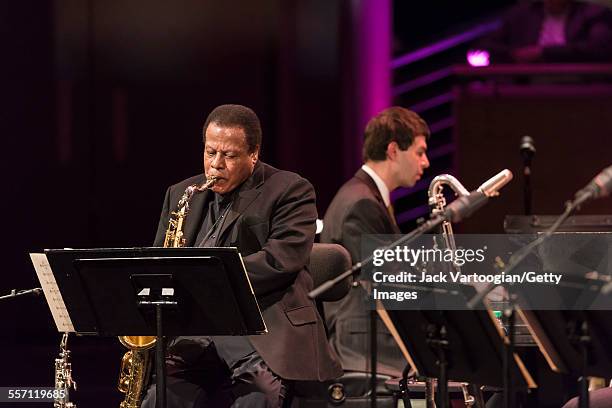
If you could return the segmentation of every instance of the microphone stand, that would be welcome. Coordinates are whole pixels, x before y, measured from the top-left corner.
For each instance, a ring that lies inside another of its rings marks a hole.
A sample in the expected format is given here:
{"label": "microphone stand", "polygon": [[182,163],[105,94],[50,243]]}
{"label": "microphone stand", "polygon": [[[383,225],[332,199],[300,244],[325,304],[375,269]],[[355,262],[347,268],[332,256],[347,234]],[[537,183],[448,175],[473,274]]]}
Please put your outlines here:
{"label": "microphone stand", "polygon": [[[508,333],[509,343],[505,348],[503,359],[504,379],[503,377],[504,391],[504,408],[514,407],[514,396],[512,372],[511,368],[515,347],[515,325],[516,321],[515,298],[511,288],[508,289],[508,304],[504,310],[504,318],[508,326]],[[531,164],[535,151],[532,138],[528,136],[524,136],[521,140],[520,152],[523,159],[523,180],[524,210],[524,215],[532,215],[532,196],[531,173]]]}
{"label": "microphone stand", "polygon": [[[509,338],[509,343],[506,347],[506,352],[504,355],[504,408],[513,408],[514,396],[511,371],[510,367],[514,352],[515,341],[514,337],[515,331],[515,297],[510,289],[509,294],[509,304],[504,312],[508,322],[509,326],[508,334]],[[567,202],[565,210],[557,219],[554,224],[539,237],[533,241],[519,249],[510,259],[508,264],[504,271],[507,275],[514,270],[535,248],[549,239],[552,235],[575,210],[578,205],[575,200],[574,202]],[[498,285],[491,283],[486,286],[485,289],[477,294],[468,302],[468,306],[473,309],[482,302],[487,295]]]}
{"label": "microphone stand", "polygon": [[516,315],[514,294],[509,289],[509,304],[505,307],[504,314],[504,318],[508,325],[508,334],[509,342],[505,347],[505,352],[503,356],[503,370],[504,402],[503,404],[504,408],[510,408],[514,407],[514,390],[512,370],[512,360],[514,355],[515,345],[515,325]]}
{"label": "microphone stand", "polygon": [[532,215],[532,200],[531,177],[531,169],[528,165],[524,165],[523,173],[524,185],[524,211],[525,215]]}
{"label": "microphone stand", "polygon": [[[353,265],[352,267],[336,277],[323,283],[308,293],[309,298],[314,299],[326,292],[343,280],[355,274],[363,267],[371,263],[374,257],[373,253],[361,261]],[[417,228],[381,249],[385,250],[404,244],[408,244],[412,242],[416,239],[430,230],[439,226],[448,218],[443,215],[439,215],[422,224]]]}
{"label": "microphone stand", "polygon": [[[539,237],[533,241],[521,248],[514,254],[511,257],[507,266],[504,271],[507,275],[514,270],[520,262],[524,260],[529,253],[538,246],[550,238],[550,237],[574,211],[577,207],[575,203],[571,202],[567,202],[565,211],[557,218],[554,224]],[[500,286],[492,283],[486,286],[484,290],[475,295],[468,303],[469,307],[472,308],[476,307],[495,287]]]}
{"label": "microphone stand", "polygon": [[[486,203],[489,198],[497,194],[497,190],[507,183],[511,179],[512,175],[508,170],[504,170],[484,184],[477,190],[471,193],[467,196],[460,197],[447,206],[445,212],[437,215],[425,222],[409,233],[381,249],[386,250],[404,244],[408,244],[414,241],[418,237],[431,230],[438,227],[445,221],[459,222],[463,219],[468,217],[479,208]],[[348,277],[354,274],[373,260],[374,253],[354,265],[349,269],[333,279],[327,281],[311,291],[308,295],[311,299],[314,299]],[[500,175],[504,175],[501,181],[504,184],[500,184]],[[484,187],[489,183],[493,183],[491,185]]]}
{"label": "microphone stand", "polygon": [[521,140],[520,150],[523,161],[523,170],[524,192],[524,211],[525,215],[532,215],[532,197],[531,174],[531,165],[532,159],[536,152],[533,139],[529,136],[524,136]]}
{"label": "microphone stand", "polygon": [[42,288],[32,288],[34,289],[20,290],[12,289],[11,292],[7,295],[0,296],[0,300],[10,299],[13,298],[26,295],[32,295],[39,296],[42,292]]}

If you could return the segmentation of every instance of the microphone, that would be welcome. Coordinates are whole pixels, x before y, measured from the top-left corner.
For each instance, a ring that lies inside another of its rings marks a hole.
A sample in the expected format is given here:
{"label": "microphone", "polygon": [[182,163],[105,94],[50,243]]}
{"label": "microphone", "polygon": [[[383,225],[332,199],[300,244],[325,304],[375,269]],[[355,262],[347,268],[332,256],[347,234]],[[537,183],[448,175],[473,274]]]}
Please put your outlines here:
{"label": "microphone", "polygon": [[512,180],[513,176],[511,170],[505,169],[482,184],[477,190],[473,191],[468,195],[459,197],[446,207],[444,213],[444,217],[454,223],[459,222],[471,216],[477,210],[483,206],[487,202],[489,198],[499,195],[498,190]]}
{"label": "microphone", "polygon": [[612,190],[612,166],[609,166],[600,172],[596,177],[592,179],[590,183],[582,189],[578,191],[575,195],[574,201],[572,202],[572,206],[576,207],[590,200],[609,195]]}
{"label": "microphone", "polygon": [[532,215],[532,199],[531,176],[531,164],[536,151],[533,138],[526,135],[521,138],[520,147],[520,152],[523,162],[523,180],[524,184],[523,189],[524,209],[525,215]]}
{"label": "microphone", "polygon": [[493,197],[499,195],[498,190],[505,186],[508,182],[512,180],[513,176],[512,171],[505,169],[500,172],[482,184],[477,190],[482,192],[488,197]]}
{"label": "microphone", "polygon": [[533,138],[527,135],[526,135],[521,138],[520,147],[520,152],[523,158],[526,167],[531,165],[531,161],[536,152]]}

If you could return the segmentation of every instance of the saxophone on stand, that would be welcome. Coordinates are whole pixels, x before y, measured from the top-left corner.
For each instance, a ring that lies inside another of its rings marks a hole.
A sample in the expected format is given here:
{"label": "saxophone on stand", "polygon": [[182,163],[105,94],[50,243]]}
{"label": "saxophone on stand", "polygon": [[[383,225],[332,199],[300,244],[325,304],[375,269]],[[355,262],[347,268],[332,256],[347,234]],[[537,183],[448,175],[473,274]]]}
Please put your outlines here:
{"label": "saxophone on stand", "polygon": [[[443,189],[445,185],[450,186],[457,196],[465,196],[469,195],[469,191],[453,176],[449,174],[443,174],[435,177],[431,182],[428,191],[428,202],[431,209],[432,216],[443,214],[446,206],[446,200],[443,193]],[[454,241],[452,225],[450,221],[444,221],[442,224],[442,233],[445,248],[455,250],[456,246]],[[434,243],[438,246],[438,242]]]}
{"label": "saxophone on stand", "polygon": [[72,372],[70,360],[70,352],[67,347],[67,342],[69,333],[64,333],[60,345],[60,352],[58,358],[55,359],[55,364],[54,397],[54,408],[76,408],[76,404],[69,401],[69,392],[70,388],[77,389],[77,385],[72,376]]}
{"label": "saxophone on stand", "polygon": [[[465,196],[469,195],[469,191],[453,176],[449,174],[442,174],[435,177],[431,182],[428,191],[428,203],[430,207],[432,216],[443,214],[447,203],[443,193],[444,186],[449,186],[457,196]],[[452,225],[450,221],[444,221],[441,226],[443,242],[439,242],[434,235],[434,247],[436,248],[456,250],[456,245],[453,233]],[[427,408],[435,408],[435,399],[434,395],[435,379],[431,378],[426,378],[426,404]],[[477,404],[477,398],[470,394],[469,384],[463,383],[460,385],[464,399],[464,406],[471,407]],[[460,268],[453,259],[452,266],[458,272]]]}
{"label": "saxophone on stand", "polygon": [[[129,349],[122,359],[118,384],[118,390],[126,395],[120,404],[120,408],[140,408],[151,368],[151,350],[156,344],[156,336],[119,336],[119,342]],[[163,246],[175,248],[183,247],[185,243],[183,228],[185,219],[189,211],[189,204],[194,194],[209,189],[217,181],[217,177],[210,176],[203,185],[194,184],[187,187],[177,205],[177,210],[171,213],[166,232]]]}

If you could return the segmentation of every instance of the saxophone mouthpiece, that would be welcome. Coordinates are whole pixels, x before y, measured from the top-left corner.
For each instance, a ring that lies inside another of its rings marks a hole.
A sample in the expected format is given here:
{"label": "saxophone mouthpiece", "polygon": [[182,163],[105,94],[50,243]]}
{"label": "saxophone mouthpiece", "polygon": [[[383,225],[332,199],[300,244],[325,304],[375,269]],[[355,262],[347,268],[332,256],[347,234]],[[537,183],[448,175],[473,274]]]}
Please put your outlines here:
{"label": "saxophone mouthpiece", "polygon": [[216,176],[207,176],[206,182],[205,182],[202,186],[198,187],[198,191],[203,191],[210,188],[218,179],[218,177]]}

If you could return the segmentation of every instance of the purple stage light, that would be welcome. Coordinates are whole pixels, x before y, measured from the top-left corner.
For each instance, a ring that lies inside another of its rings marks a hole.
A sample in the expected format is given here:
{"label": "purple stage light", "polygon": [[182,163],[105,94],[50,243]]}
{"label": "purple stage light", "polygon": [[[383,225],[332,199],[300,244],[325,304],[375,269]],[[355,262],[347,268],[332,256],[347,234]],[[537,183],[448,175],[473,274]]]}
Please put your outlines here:
{"label": "purple stage light", "polygon": [[467,53],[467,61],[470,65],[474,67],[478,67],[489,66],[490,62],[490,56],[487,50],[475,50],[469,50]]}

